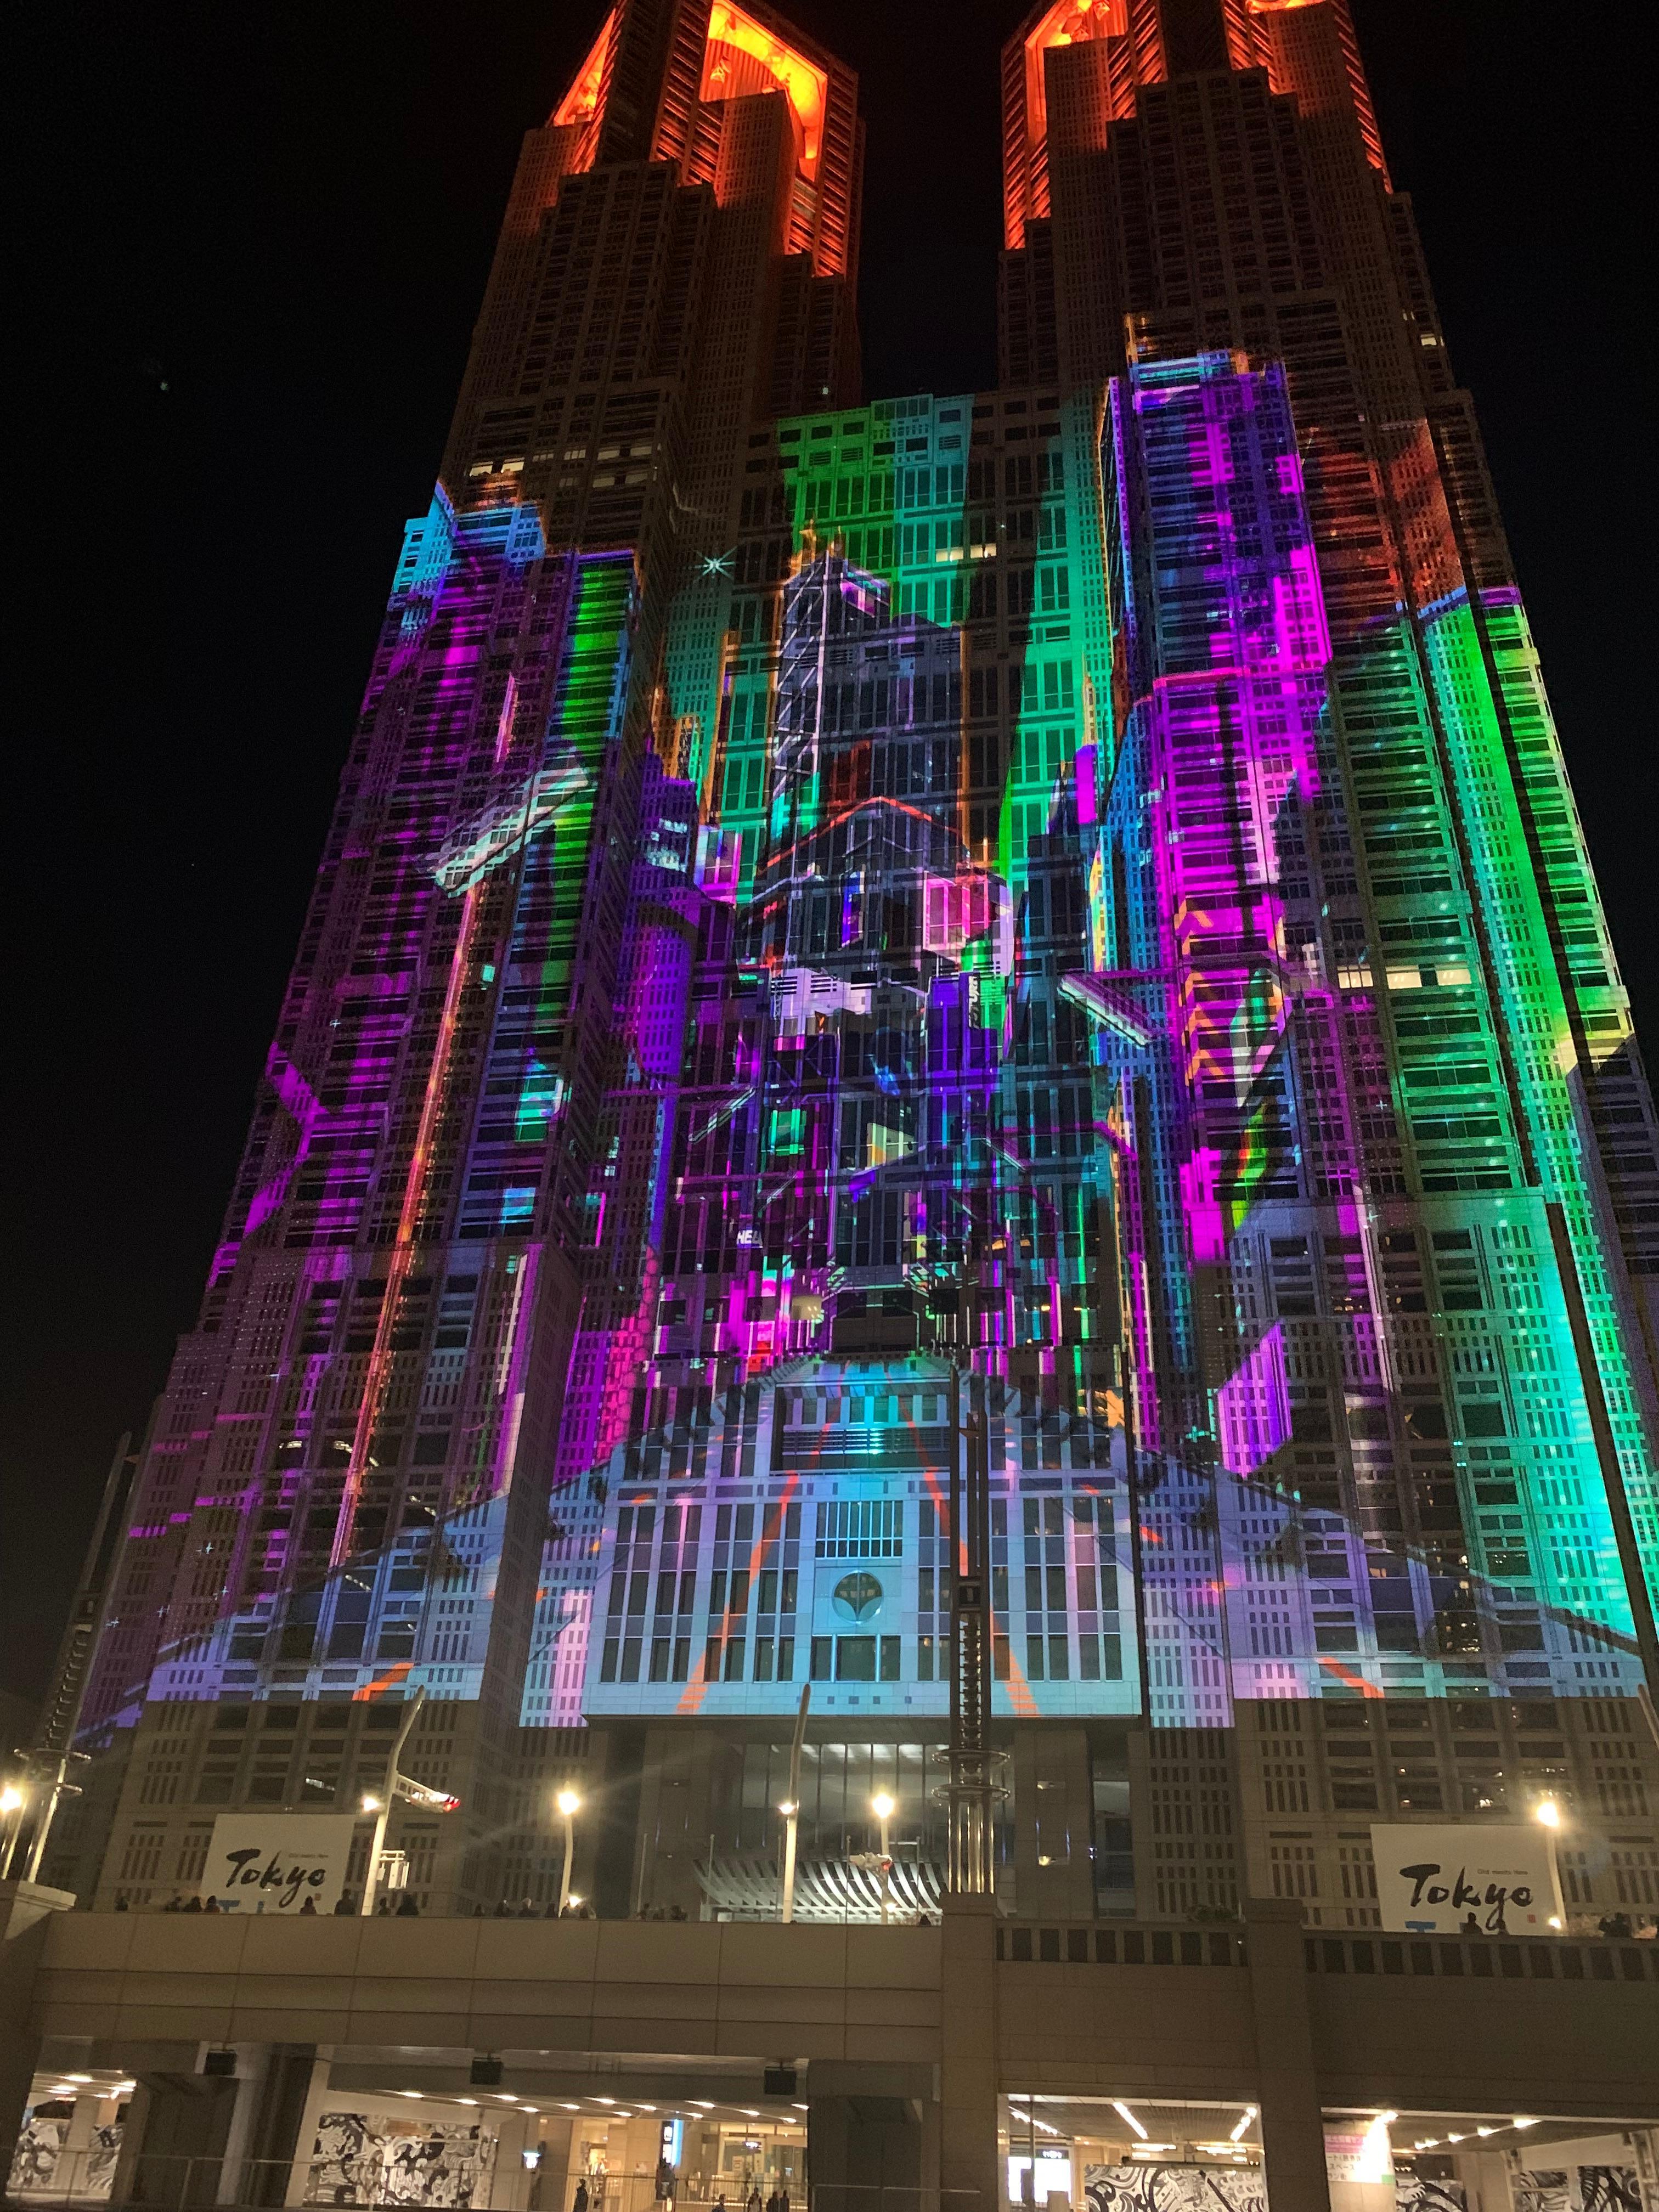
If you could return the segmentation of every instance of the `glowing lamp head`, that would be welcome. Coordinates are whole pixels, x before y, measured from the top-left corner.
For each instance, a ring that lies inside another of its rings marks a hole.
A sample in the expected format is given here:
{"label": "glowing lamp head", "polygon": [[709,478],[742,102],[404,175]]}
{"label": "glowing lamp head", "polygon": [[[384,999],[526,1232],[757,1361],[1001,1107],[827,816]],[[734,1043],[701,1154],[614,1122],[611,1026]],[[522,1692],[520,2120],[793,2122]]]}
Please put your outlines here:
{"label": "glowing lamp head", "polygon": [[1542,1825],[1551,1829],[1558,1829],[1561,1824],[1561,1814],[1559,1804],[1553,1799],[1546,1798],[1539,1802],[1534,1809],[1534,1817]]}
{"label": "glowing lamp head", "polygon": [[366,1814],[377,1813],[382,1809],[382,1801],[374,1796],[365,1794],[361,1800],[361,1810]]}
{"label": "glowing lamp head", "polygon": [[783,1801],[778,1807],[780,1813],[787,1818],[793,1818],[798,1811],[798,1805],[793,1801]]}
{"label": "glowing lamp head", "polygon": [[568,1819],[571,1817],[580,1809],[582,1801],[578,1794],[573,1790],[568,1789],[558,1791],[556,1800],[556,1808],[561,1815]]}
{"label": "glowing lamp head", "polygon": [[25,1802],[25,1796],[21,1790],[14,1785],[8,1785],[0,1790],[0,1813],[10,1814],[21,1809]]}
{"label": "glowing lamp head", "polygon": [[880,1821],[889,1820],[896,1808],[896,1801],[889,1793],[882,1792],[873,1796],[871,1802],[872,1809]]}

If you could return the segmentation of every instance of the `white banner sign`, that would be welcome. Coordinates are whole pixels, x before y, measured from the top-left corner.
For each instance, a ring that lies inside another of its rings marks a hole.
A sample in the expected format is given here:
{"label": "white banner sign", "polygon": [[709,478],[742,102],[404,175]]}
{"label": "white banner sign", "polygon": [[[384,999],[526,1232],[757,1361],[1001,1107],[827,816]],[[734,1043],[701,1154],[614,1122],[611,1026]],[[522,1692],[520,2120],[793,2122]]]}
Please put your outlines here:
{"label": "white banner sign", "polygon": [[356,1825],[352,1815],[264,1814],[251,1810],[219,1816],[198,1888],[203,1900],[213,1896],[223,1911],[299,1914],[309,1903],[315,1914],[330,1914],[342,1894]]}
{"label": "white banner sign", "polygon": [[1373,1824],[1371,1829],[1377,1896],[1384,1929],[1443,1934],[1522,1935],[1558,1932],[1560,1912],[1552,1841],[1542,1825],[1504,1826]]}

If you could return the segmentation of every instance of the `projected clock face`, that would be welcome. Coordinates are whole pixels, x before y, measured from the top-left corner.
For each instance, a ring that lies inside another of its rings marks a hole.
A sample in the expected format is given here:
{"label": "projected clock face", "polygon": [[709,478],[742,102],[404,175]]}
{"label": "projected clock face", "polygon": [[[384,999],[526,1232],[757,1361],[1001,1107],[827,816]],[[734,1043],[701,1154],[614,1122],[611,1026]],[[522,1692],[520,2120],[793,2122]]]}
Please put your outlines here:
{"label": "projected clock face", "polygon": [[836,1613],[845,1619],[859,1622],[869,1621],[879,1611],[884,1595],[883,1586],[875,1576],[866,1571],[848,1574],[836,1584],[832,1594],[832,1601]]}

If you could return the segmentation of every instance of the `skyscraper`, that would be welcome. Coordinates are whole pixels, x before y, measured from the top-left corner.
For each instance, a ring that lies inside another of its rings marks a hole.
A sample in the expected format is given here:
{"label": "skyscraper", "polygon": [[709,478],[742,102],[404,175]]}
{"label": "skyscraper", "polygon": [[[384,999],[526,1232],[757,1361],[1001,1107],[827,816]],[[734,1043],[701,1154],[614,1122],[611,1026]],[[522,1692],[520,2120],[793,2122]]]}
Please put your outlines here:
{"label": "skyscraper", "polygon": [[932,1910],[944,1881],[953,1612],[952,1487],[975,1423],[985,1440],[997,1891],[1023,1914],[1229,1912],[1247,1894],[1300,1897],[1317,1925],[1373,1923],[1370,1816],[1484,1818],[1568,1796],[1601,1842],[1567,1870],[1571,1905],[1659,1902],[1658,1753],[1636,1693],[1654,1673],[1659,1249],[1652,1109],[1466,395],[1453,380],[1406,201],[1392,191],[1345,1],[1064,0],[1024,22],[1005,50],[1000,390],[860,402],[854,314],[860,137],[849,72],[763,7],[619,0],[550,125],[527,138],[433,506],[410,525],[221,1250],[152,1425],[88,1712],[110,1804],[101,1885],[144,1895],[194,1880],[219,1807],[348,1807],[384,1781],[386,1737],[424,1691],[405,1771],[460,1803],[397,1816],[412,1887],[431,1910],[558,1892],[555,1780],[586,1778],[584,1887],[606,1911],[770,1914],[794,1716],[810,1698],[799,1795],[802,1914],[873,1914],[872,1795],[891,1795],[906,1905]]}

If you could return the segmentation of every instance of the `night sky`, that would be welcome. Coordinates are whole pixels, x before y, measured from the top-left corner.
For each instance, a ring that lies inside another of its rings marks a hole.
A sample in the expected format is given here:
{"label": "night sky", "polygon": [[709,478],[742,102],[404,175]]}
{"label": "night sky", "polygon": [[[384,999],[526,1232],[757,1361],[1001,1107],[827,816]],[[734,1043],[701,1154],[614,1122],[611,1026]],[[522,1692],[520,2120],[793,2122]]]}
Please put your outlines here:
{"label": "night sky", "polygon": [[[7,300],[24,380],[14,420],[9,566],[23,600],[7,669],[15,794],[10,816],[5,1385],[0,1412],[0,1686],[40,1694],[116,1437],[142,1425],[198,1297],[325,829],[404,517],[425,509],[522,131],[546,117],[599,24],[602,0],[541,8],[496,0],[126,7],[61,0],[34,10],[33,57],[15,79],[29,196],[23,292]],[[1604,891],[1645,1038],[1659,1036],[1659,966],[1649,930],[1656,789],[1643,678],[1650,650],[1650,530],[1641,497],[1652,401],[1637,374],[1650,181],[1638,58],[1597,70],[1589,17],[1522,0],[1355,0],[1396,183],[1413,192],[1456,372],[1474,391]],[[867,392],[966,390],[994,382],[999,152],[996,56],[1018,1],[802,0],[785,10],[858,70],[868,136],[861,310]]]}

